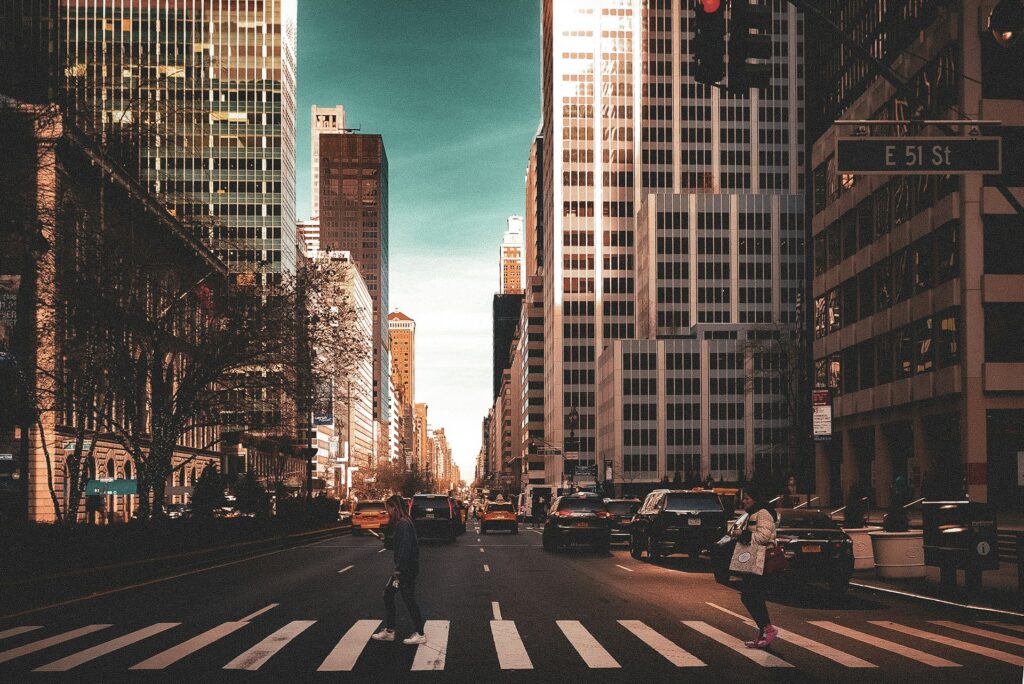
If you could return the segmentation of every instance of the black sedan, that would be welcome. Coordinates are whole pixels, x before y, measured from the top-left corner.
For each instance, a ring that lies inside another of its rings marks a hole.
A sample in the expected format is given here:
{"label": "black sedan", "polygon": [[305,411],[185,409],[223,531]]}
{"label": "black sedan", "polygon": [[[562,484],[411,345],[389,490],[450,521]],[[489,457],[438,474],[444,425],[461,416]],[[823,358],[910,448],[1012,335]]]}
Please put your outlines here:
{"label": "black sedan", "polygon": [[[779,519],[776,526],[777,543],[783,546],[789,567],[779,572],[781,580],[806,583],[825,582],[832,594],[841,595],[847,590],[853,571],[853,555],[852,542],[848,535],[823,511],[800,509],[778,509]],[[744,514],[730,526],[728,542],[714,546],[712,553],[716,581],[727,583],[731,575],[728,567],[731,559],[736,539],[748,516]]]}

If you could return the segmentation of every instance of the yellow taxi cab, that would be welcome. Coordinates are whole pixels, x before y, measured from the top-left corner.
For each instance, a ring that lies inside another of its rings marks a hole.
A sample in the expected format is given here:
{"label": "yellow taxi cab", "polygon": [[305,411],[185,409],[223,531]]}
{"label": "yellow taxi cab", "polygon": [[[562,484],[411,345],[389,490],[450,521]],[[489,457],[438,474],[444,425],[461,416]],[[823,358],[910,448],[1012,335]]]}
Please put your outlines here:
{"label": "yellow taxi cab", "polygon": [[352,527],[353,535],[360,535],[365,530],[379,529],[387,525],[389,521],[389,517],[386,511],[385,502],[380,500],[367,500],[356,503],[353,509],[352,522]]}
{"label": "yellow taxi cab", "polygon": [[481,519],[480,528],[481,534],[486,534],[488,530],[501,529],[507,529],[513,534],[518,534],[518,523],[514,503],[500,499],[486,502]]}

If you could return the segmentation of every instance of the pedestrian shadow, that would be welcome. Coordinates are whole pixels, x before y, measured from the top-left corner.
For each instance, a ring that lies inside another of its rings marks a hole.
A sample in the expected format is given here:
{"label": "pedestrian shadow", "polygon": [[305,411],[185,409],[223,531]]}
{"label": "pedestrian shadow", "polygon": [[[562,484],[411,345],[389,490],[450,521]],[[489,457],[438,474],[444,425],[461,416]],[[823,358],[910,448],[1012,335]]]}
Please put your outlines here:
{"label": "pedestrian shadow", "polygon": [[[774,603],[794,608],[815,609],[834,609],[867,611],[885,608],[885,604],[849,591],[842,594],[833,594],[826,587],[792,580],[782,580],[773,583],[768,590],[767,599]],[[738,578],[731,578],[727,586],[741,591],[742,583]]]}

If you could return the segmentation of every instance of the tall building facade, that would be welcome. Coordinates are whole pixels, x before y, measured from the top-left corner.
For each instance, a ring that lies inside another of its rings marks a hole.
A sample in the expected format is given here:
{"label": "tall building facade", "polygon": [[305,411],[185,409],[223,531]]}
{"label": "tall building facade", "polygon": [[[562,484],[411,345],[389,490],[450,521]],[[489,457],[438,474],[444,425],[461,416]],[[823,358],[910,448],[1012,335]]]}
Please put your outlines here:
{"label": "tall building facade", "polygon": [[[830,390],[833,402],[832,436],[817,446],[817,489],[839,503],[857,484],[881,505],[888,503],[892,481],[903,476],[922,495],[938,499],[968,496],[1011,512],[1024,507],[1018,462],[1024,447],[1024,306],[1024,235],[1021,216],[995,185],[1001,180],[1020,201],[1024,179],[1018,159],[1024,150],[1024,85],[1019,72],[1024,43],[1001,47],[985,26],[994,2],[972,1],[823,3],[822,11],[847,34],[891,67],[909,86],[916,99],[898,93],[846,47],[812,45],[810,53],[816,65],[812,114],[816,137],[813,148],[813,351],[815,384]],[[845,175],[836,171],[835,139],[852,131],[832,122],[853,119],[889,120],[906,123],[868,126],[868,135],[947,135],[909,120],[1002,120],[1002,126],[989,131],[1004,138],[1002,175]]]}
{"label": "tall building facade", "polygon": [[[574,407],[579,417],[574,429],[581,465],[592,468],[584,481],[603,480],[609,469],[616,482],[650,486],[673,473],[666,466],[689,453],[702,474],[724,479],[749,478],[757,464],[772,469],[788,467],[788,450],[782,447],[785,420],[762,421],[750,410],[725,409],[725,423],[716,404],[772,404],[782,400],[769,381],[762,397],[752,396],[755,383],[743,381],[744,363],[728,370],[739,377],[722,379],[740,395],[728,400],[719,397],[718,353],[751,356],[750,343],[762,335],[789,336],[796,324],[798,295],[803,277],[803,69],[802,18],[788,3],[772,2],[771,85],[767,89],[738,92],[704,86],[693,79],[692,51],[694,4],[685,0],[546,0],[542,10],[544,236],[543,266],[545,309],[545,436],[560,445],[570,436],[565,419]],[[716,350],[698,367],[696,383],[678,385],[685,402],[665,400],[676,385],[617,381],[612,357],[660,355],[676,340],[723,340],[746,350]],[[684,409],[677,419],[675,403],[697,404],[701,418],[716,427],[689,433],[692,444],[675,444],[694,414]],[[613,412],[616,401],[644,407]],[[598,378],[602,350],[610,359]],[[672,415],[649,406],[665,407],[673,403]],[[599,444],[599,419],[606,421]]]}
{"label": "tall building facade", "polygon": [[427,446],[429,438],[428,409],[428,404],[424,403],[416,403],[414,409],[415,433],[416,447],[414,451],[414,457],[413,466],[418,470],[422,470],[423,465],[428,448]]}
{"label": "tall building facade", "polygon": [[319,218],[320,196],[318,190],[320,186],[320,134],[339,134],[345,132],[345,113],[344,108],[341,104],[334,107],[320,107],[314,104],[311,108],[311,210],[310,218],[315,219]]}
{"label": "tall building facade", "polygon": [[395,388],[395,413],[396,435],[400,442],[399,451],[407,467],[418,461],[417,455],[418,443],[416,438],[415,397],[415,321],[399,310],[388,314],[388,319],[391,354],[391,375]]}
{"label": "tall building facade", "polygon": [[193,227],[235,275],[261,282],[280,282],[283,275],[295,272],[295,88],[296,0],[267,0],[250,3],[188,0],[172,3],[126,0],[97,3],[92,0],[66,0],[60,3],[61,64],[67,98],[81,125],[97,134],[109,152],[123,161],[172,213]]}
{"label": "tall building facade", "polygon": [[303,221],[299,221],[296,226],[296,238],[298,241],[300,253],[308,258],[313,258],[320,250],[320,228],[319,219],[310,219]]}
{"label": "tall building facade", "polygon": [[499,248],[500,252],[500,274],[501,280],[499,293],[504,294],[520,294],[524,291],[525,265],[525,257],[523,239],[523,216],[510,216],[507,220],[507,228]]}
{"label": "tall building facade", "polygon": [[494,294],[492,301],[492,348],[493,396],[497,397],[501,384],[502,374],[509,369],[511,363],[512,345],[515,336],[524,296],[521,292],[517,294]]}

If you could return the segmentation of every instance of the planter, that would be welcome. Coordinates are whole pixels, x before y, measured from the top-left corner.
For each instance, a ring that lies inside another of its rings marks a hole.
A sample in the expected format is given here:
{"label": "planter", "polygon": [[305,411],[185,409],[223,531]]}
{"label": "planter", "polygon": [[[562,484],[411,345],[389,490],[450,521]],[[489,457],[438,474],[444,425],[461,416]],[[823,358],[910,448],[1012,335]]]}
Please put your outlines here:
{"label": "planter", "polygon": [[881,531],[883,528],[876,526],[867,526],[869,527],[842,529],[850,538],[853,544],[854,566],[854,570],[860,570],[871,569],[875,567],[875,559],[873,549],[872,541],[869,535],[872,532]]}
{"label": "planter", "polygon": [[868,533],[871,540],[875,566],[878,576],[885,578],[924,578],[926,572],[923,548],[923,530],[904,532],[894,532],[876,531]]}

